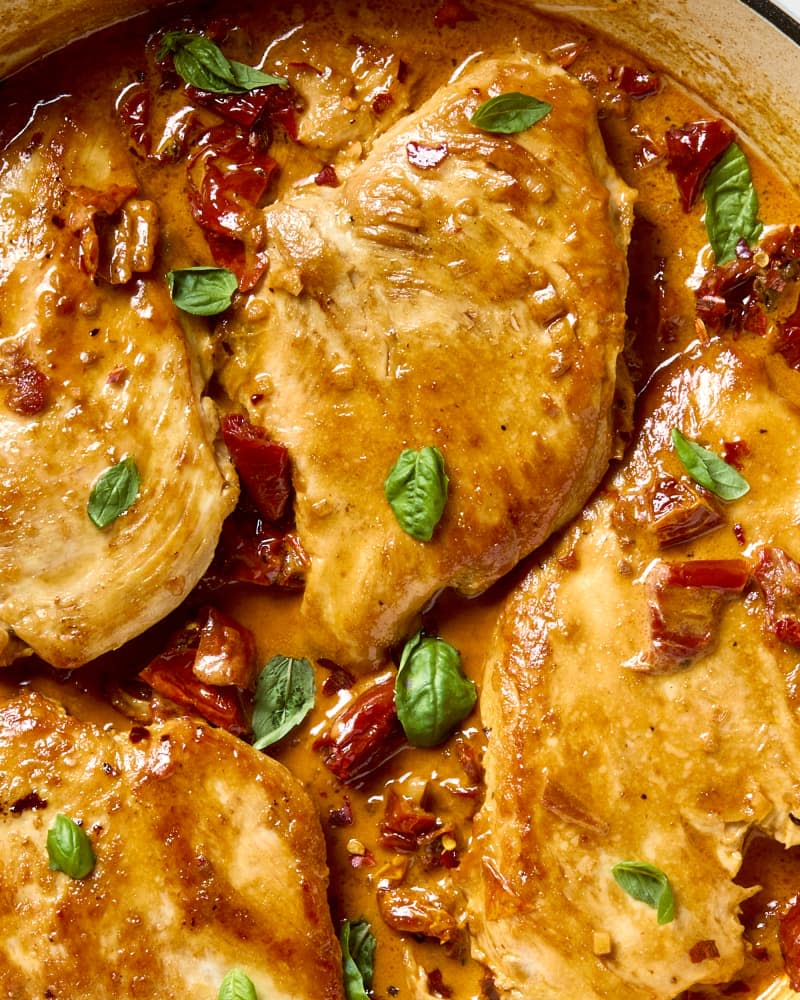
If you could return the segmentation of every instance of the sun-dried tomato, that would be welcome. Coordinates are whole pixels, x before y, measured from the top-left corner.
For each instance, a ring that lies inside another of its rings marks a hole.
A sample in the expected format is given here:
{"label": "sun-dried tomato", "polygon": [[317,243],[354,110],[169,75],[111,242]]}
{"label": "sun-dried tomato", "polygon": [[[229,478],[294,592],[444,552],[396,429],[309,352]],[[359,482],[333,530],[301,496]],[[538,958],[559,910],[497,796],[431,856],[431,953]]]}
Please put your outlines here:
{"label": "sun-dried tomato", "polygon": [[778,936],[785,971],[789,979],[793,990],[800,993],[800,901],[799,897],[793,897],[779,917]]}
{"label": "sun-dried tomato", "polygon": [[683,562],[658,562],[648,574],[646,589],[650,629],[651,647],[640,661],[628,665],[653,674],[669,673],[689,666],[695,659],[710,652],[715,644],[717,628],[723,605],[728,600],[742,595],[751,577],[750,563],[745,559],[691,560]]}
{"label": "sun-dried tomato", "polygon": [[674,175],[680,193],[683,210],[689,212],[693,206],[709,172],[716,161],[734,141],[734,132],[720,119],[703,119],[668,129],[666,133],[667,167]]}
{"label": "sun-dried tomato", "polygon": [[381,845],[389,849],[402,852],[413,852],[418,848],[423,838],[427,837],[440,825],[436,815],[422,808],[409,799],[398,794],[394,788],[390,788],[387,797],[383,817],[380,822],[379,827]]}
{"label": "sun-dried tomato", "polygon": [[404,742],[404,734],[396,714],[394,700],[394,678],[390,676],[364,689],[335,717],[328,731],[314,743],[314,748],[322,751],[324,764],[340,780],[349,784],[357,784],[396,754]]}
{"label": "sun-dried tomato", "polygon": [[148,131],[150,120],[151,96],[149,90],[143,85],[133,85],[125,90],[118,101],[116,107],[117,112],[120,118],[127,127],[132,141],[143,149],[146,154],[150,154],[152,139]]}
{"label": "sun-dried tomato", "polygon": [[640,70],[628,65],[612,68],[610,78],[615,81],[618,88],[635,99],[640,99],[657,94],[661,88],[661,82],[658,76],[645,70]]}
{"label": "sun-dried tomato", "polygon": [[188,97],[195,104],[212,109],[227,119],[248,130],[261,129],[266,130],[271,142],[271,130],[273,123],[281,124],[292,139],[297,140],[297,125],[295,112],[298,102],[298,96],[291,87],[282,87],[276,84],[259,88],[240,94],[218,94],[201,90],[192,86],[187,86],[186,91]]}
{"label": "sun-dried tomato", "polygon": [[251,423],[246,417],[240,414],[227,414],[222,418],[221,425],[223,439],[229,450],[243,487],[261,514],[270,521],[277,522],[284,516],[291,493],[291,473],[288,451],[284,446],[270,441],[264,429]]}
{"label": "sun-dried tomato", "polygon": [[309,559],[295,531],[270,523],[245,501],[241,501],[236,509],[224,522],[212,563],[198,585],[197,592],[202,594],[233,583],[242,583],[265,587],[276,586],[287,589],[298,589],[304,585]]}
{"label": "sun-dried tomato", "polygon": [[378,908],[383,920],[390,928],[399,932],[417,934],[436,939],[443,943],[451,942],[458,934],[458,924],[447,908],[445,903],[435,892],[419,887],[402,887],[391,889],[382,889],[377,893]]}
{"label": "sun-dried tomato", "polygon": [[233,685],[245,689],[251,687],[255,679],[255,641],[251,632],[217,608],[209,607],[199,630],[199,637],[193,669],[195,676],[203,682],[217,686]]}
{"label": "sun-dried tomato", "polygon": [[794,645],[800,645],[800,565],[781,548],[770,546],[759,548],[757,561],[753,573],[755,579],[763,594],[768,628],[780,641]]}
{"label": "sun-dried tomato", "polygon": [[236,735],[244,735],[248,730],[240,689],[233,685],[218,686],[207,683],[197,677],[194,670],[202,626],[208,618],[208,611],[173,635],[165,651],[153,659],[138,675],[139,679],[148,684],[153,690],[184,708],[194,711],[210,722]]}
{"label": "sun-dried tomato", "polygon": [[712,500],[691,486],[670,476],[664,476],[653,483],[643,496],[648,527],[656,537],[659,547],[663,549],[697,538],[717,528],[724,522],[724,518]]}
{"label": "sun-dried tomato", "polygon": [[[778,320],[778,305],[793,291],[800,272],[800,227],[794,226],[777,230],[763,239],[760,252],[755,254],[749,252],[723,265],[714,267],[705,275],[696,291],[696,309],[698,317],[708,329],[717,332],[727,329],[762,334],[766,331],[766,315],[771,314]],[[800,318],[795,313],[778,325],[785,331],[785,339],[782,344],[780,334],[777,348],[792,364],[792,358],[800,358],[794,329]]]}

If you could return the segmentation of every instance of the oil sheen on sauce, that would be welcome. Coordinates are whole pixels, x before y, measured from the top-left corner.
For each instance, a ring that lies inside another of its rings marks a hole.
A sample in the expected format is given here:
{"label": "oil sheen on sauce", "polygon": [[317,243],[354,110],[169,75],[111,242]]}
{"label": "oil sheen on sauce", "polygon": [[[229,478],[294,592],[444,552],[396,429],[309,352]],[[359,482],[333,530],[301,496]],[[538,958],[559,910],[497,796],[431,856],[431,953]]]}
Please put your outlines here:
{"label": "oil sheen on sauce", "polygon": [[[680,209],[672,176],[665,170],[663,139],[666,128],[712,114],[702,101],[674,84],[665,71],[570,22],[478,0],[423,4],[402,0],[364,4],[250,4],[233,2],[195,9],[175,7],[83,41],[20,74],[4,86],[3,157],[19,155],[47,117],[75,110],[90,132],[93,118],[106,119],[148,72],[148,40],[157,28],[214,27],[250,53],[252,63],[311,64],[334,76],[357,78],[370,58],[401,57],[416,105],[476,57],[521,48],[552,54],[596,94],[609,153],[624,179],[639,192],[631,259],[630,329],[635,338],[634,383],[641,388],[657,368],[682,353],[695,338],[693,298],[687,284],[706,240],[698,210],[686,216]],[[458,854],[470,837],[470,817],[480,804],[457,753],[455,738],[433,750],[404,749],[358,787],[345,787],[328,772],[312,745],[329,720],[367,681],[359,680],[355,689],[320,695],[309,720],[274,751],[309,790],[318,807],[328,843],[334,920],[365,917],[378,938],[374,987],[375,997],[450,996],[465,1000],[493,995],[463,938],[449,947],[387,929],[376,907],[376,891],[403,871],[408,884],[434,888],[458,901],[458,868],[427,866],[418,854],[404,855],[381,845],[377,829],[392,789],[424,802],[451,830]],[[142,668],[169,630],[166,625],[93,666],[63,678],[27,663],[6,673],[1,690],[10,694],[18,683],[31,683],[64,702],[75,715],[106,725],[129,725],[106,699],[108,673],[130,675]],[[780,962],[775,936],[777,902],[792,896],[800,878],[799,855],[756,839],[740,877],[744,884],[766,886],[745,908],[749,936],[769,960],[749,960],[743,974],[753,995],[775,976]],[[185,191],[185,166],[141,158],[137,162],[142,196],[158,202],[163,216],[159,270],[210,262],[207,246],[191,215]],[[220,605],[255,633],[260,663],[277,654],[304,656],[306,645],[295,593],[239,588],[225,592]],[[445,594],[426,615],[426,624],[460,650],[465,671],[480,685],[483,654],[512,578],[471,602]],[[270,151],[282,168],[267,192],[270,201],[298,182],[310,182],[326,164],[324,150],[298,145],[278,135]],[[768,223],[793,222],[800,216],[797,200],[770,166],[748,151],[763,218]],[[156,92],[154,114],[165,121],[164,143],[177,133],[182,113],[180,88]],[[657,76],[656,91],[636,98],[620,86],[621,66]],[[466,720],[461,740],[480,754],[485,737],[477,713]],[[337,106],[335,120],[346,130],[358,115],[358,102],[351,96]],[[705,988],[692,996],[722,996],[721,992]],[[318,691],[329,672],[318,666]],[[352,822],[341,825],[343,811],[352,813]]]}

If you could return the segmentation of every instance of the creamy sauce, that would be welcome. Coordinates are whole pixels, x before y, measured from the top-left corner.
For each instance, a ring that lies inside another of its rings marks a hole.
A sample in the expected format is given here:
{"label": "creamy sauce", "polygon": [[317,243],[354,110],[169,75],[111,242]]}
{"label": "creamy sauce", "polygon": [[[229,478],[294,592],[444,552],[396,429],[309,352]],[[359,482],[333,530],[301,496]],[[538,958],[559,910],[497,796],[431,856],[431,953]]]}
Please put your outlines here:
{"label": "creamy sauce", "polygon": [[[184,22],[174,8],[169,21],[144,18],[80,43],[21,74],[4,87],[3,143],[9,160],[31,141],[46,118],[75,112],[91,131],[92,119],[114,115],[114,107],[144,81],[153,93],[152,120],[163,124],[162,145],[174,140],[186,110],[182,87],[159,90],[149,35],[158,27],[207,26],[222,18],[229,29],[224,47],[241,59],[277,72],[294,63],[331,63],[338,72],[355,76],[361,71],[358,39],[400,56],[408,70],[414,107],[478,55],[504,52],[517,46],[561,57],[598,97],[604,133],[612,159],[626,181],[639,191],[633,248],[630,324],[636,335],[634,376],[637,387],[694,340],[692,293],[686,286],[706,240],[698,208],[686,216],[680,209],[674,182],[661,157],[665,129],[710,114],[704,103],[660,74],[660,92],[642,99],[630,99],[611,77],[616,66],[648,70],[647,62],[570,23],[473,0],[468,5],[476,18],[437,28],[432,7],[399,0],[362,9],[343,3],[335,7],[309,0],[303,6],[210,4]],[[378,828],[390,788],[418,799],[424,786],[426,806],[451,827],[460,852],[470,836],[470,817],[478,805],[452,740],[435,750],[404,749],[360,787],[347,789],[328,772],[312,744],[353,691],[320,696],[310,719],[274,752],[306,786],[317,804],[329,845],[334,919],[366,917],[379,939],[374,987],[376,997],[417,996],[408,970],[418,963],[429,973],[438,970],[449,995],[463,999],[493,995],[482,990],[485,971],[469,959],[466,938],[447,948],[387,930],[376,907],[376,890],[405,872],[405,883],[435,888],[458,902],[458,869],[425,868],[421,854],[403,855],[381,846]],[[759,949],[742,974],[754,992],[772,979],[781,965],[774,931],[779,903],[794,894],[800,874],[800,856],[755,839],[740,877],[743,884],[766,886],[744,908],[748,937]],[[26,679],[64,702],[77,716],[117,727],[129,722],[108,703],[107,674],[135,674],[158,648],[178,615],[171,622],[98,664],[68,678],[57,678],[50,670],[32,670],[30,661],[10,671],[1,685],[4,694]],[[162,207],[159,271],[211,261],[203,235],[193,221],[185,193],[185,164],[137,159],[142,194]],[[260,663],[277,653],[302,657],[307,649],[296,593],[239,588],[225,593],[220,604],[255,633]],[[426,625],[460,649],[466,672],[480,685],[483,653],[512,579],[471,603],[446,594],[426,616]],[[271,201],[298,182],[310,183],[330,159],[326,149],[299,146],[278,134],[271,150],[282,170],[266,195]],[[765,222],[790,222],[799,218],[798,201],[766,163],[750,157]],[[479,754],[485,738],[477,713],[465,722],[464,738]],[[349,801],[353,823],[341,826],[330,818]],[[330,672],[318,666],[318,691]],[[375,864],[355,866],[371,855]],[[723,995],[705,989],[701,996]]]}

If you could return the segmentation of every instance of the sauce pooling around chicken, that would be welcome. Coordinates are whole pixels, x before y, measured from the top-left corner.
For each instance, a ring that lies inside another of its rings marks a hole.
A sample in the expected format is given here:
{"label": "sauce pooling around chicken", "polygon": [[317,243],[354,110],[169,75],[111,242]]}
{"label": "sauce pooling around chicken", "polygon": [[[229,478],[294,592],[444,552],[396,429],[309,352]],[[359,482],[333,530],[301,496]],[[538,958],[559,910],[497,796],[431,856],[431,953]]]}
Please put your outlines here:
{"label": "sauce pooling around chicken", "polygon": [[[117,185],[118,202],[92,202],[89,183],[71,185],[81,202],[65,222],[70,254],[88,286],[129,296],[138,312],[159,311],[146,298],[151,282],[163,299],[166,273],[200,265],[231,269],[239,289],[234,307],[249,328],[269,321],[268,234],[263,207],[312,192],[335,192],[383,135],[477,62],[521,49],[534,52],[579,80],[596,100],[607,153],[623,180],[638,192],[629,264],[627,361],[635,390],[643,389],[662,365],[685,366],[698,337],[696,295],[686,282],[711,263],[701,201],[685,212],[668,157],[666,132],[715,115],[641,55],[625,51],[571,22],[470,0],[467,4],[371,4],[368,9],[313,3],[297,8],[229,5],[155,15],[87,39],[6,83],[0,182],[24,167],[44,141],[70,121],[80,126],[100,191]],[[180,581],[172,581],[177,611],[144,636],[67,678],[27,659],[10,668],[3,683],[8,694],[30,683],[66,704],[75,715],[123,728],[189,710],[224,721],[236,701],[246,728],[256,679],[252,664],[200,689],[192,669],[200,631],[230,653],[232,631],[214,630],[198,609],[210,603],[253,634],[259,667],[277,655],[314,660],[316,703],[304,722],[270,749],[310,791],[327,839],[334,921],[367,919],[376,937],[375,996],[493,997],[490,972],[470,958],[461,869],[483,793],[481,762],[487,737],[476,709],[442,746],[411,749],[396,728],[391,690],[400,649],[376,657],[358,677],[318,654],[318,639],[299,609],[308,556],[299,541],[289,506],[271,519],[245,506],[227,523],[213,567],[185,604]],[[165,30],[201,33],[237,62],[286,78],[290,85],[224,98],[188,88],[169,59],[158,59]],[[423,614],[424,629],[458,648],[465,673],[481,688],[484,658],[503,600],[527,567],[523,566],[473,602],[446,592]],[[741,977],[755,993],[782,968],[773,915],[795,890],[794,854],[781,855],[781,866],[760,846],[746,866],[746,885],[766,883],[773,895],[744,906],[751,948]],[[69,361],[69,378],[43,371],[50,395],[76,393],[97,366],[92,303],[56,283],[20,297],[27,308],[86,336]],[[180,316],[191,361],[198,414],[212,401],[224,414],[236,408],[211,373],[231,364],[225,324],[169,310],[170,325]],[[762,220],[769,225],[797,220],[797,201],[771,168],[748,149],[747,136],[736,136],[747,155]],[[5,399],[30,415],[45,383],[13,358],[3,370]],[[118,392],[134,370],[110,330],[102,332],[107,393]],[[620,431],[643,427],[652,395],[619,395]],[[112,141],[133,178],[135,206],[119,199],[120,175],[100,177]],[[273,389],[266,377],[248,393],[247,405],[255,414]],[[178,417],[164,421],[149,448],[160,454]],[[489,296],[505,264],[488,261],[483,279]],[[91,555],[80,551],[75,558],[89,580],[93,573]],[[98,464],[97,472],[121,458],[121,451]],[[188,457],[175,453],[173,467],[181,471]],[[12,635],[7,660],[22,651]],[[3,312],[3,339],[15,313]],[[151,686],[137,676],[149,664]],[[707,986],[698,995],[725,995]],[[346,366],[335,374],[345,385]]]}

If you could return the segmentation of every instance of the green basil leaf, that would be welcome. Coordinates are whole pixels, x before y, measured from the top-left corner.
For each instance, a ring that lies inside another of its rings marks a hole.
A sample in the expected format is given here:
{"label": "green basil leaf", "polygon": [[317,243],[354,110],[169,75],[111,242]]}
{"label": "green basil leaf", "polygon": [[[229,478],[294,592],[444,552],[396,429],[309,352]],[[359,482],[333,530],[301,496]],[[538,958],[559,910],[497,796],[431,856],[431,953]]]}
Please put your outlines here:
{"label": "green basil leaf", "polygon": [[678,456],[691,478],[724,500],[729,501],[739,499],[749,491],[749,485],[738,471],[713,452],[686,438],[677,428],[673,428],[671,434],[673,445]]}
{"label": "green basil leaf", "polygon": [[457,650],[441,638],[423,637],[421,631],[406,643],[401,658],[395,685],[395,702],[398,717],[410,743],[418,747],[431,747],[440,744],[470,712],[474,706],[477,696],[474,683],[465,676],[461,668],[461,659]]}
{"label": "green basil leaf", "polygon": [[177,306],[184,311],[194,315],[209,316],[220,314],[231,305],[232,298],[238,287],[237,277],[227,268],[199,266],[169,271],[166,276],[171,297]]}
{"label": "green basil leaf", "polygon": [[272,658],[263,669],[257,681],[252,726],[255,738],[253,745],[255,749],[263,749],[282,739],[288,732],[301,723],[315,703],[315,680],[312,666],[306,658],[298,659],[279,655]]}
{"label": "green basil leaf", "polygon": [[87,509],[88,516],[98,528],[104,528],[127,510],[135,502],[140,486],[140,478],[134,457],[128,456],[116,465],[105,470],[96,482],[90,494]]}
{"label": "green basil leaf", "polygon": [[733,142],[716,162],[709,173],[704,186],[704,198],[706,205],[705,222],[710,242],[718,265],[734,259],[737,242],[744,238],[750,247],[757,241],[764,227],[758,217],[759,206],[747,159],[739,145]]}
{"label": "green basil leaf", "polygon": [[552,105],[533,97],[517,92],[509,92],[493,97],[482,104],[470,118],[470,123],[489,133],[512,134],[524,131],[548,115],[552,110]]}
{"label": "green basil leaf", "polygon": [[621,888],[635,900],[640,901],[657,910],[657,921],[660,926],[674,920],[675,911],[674,895],[668,879],[664,872],[650,863],[638,861],[623,861],[612,867],[612,875]]}
{"label": "green basil leaf", "polygon": [[88,837],[82,828],[64,814],[58,814],[47,834],[46,844],[50,869],[63,872],[74,879],[82,879],[93,871],[96,861],[95,855]]}
{"label": "green basil leaf", "polygon": [[428,446],[418,450],[403,450],[384,483],[385,495],[402,529],[413,538],[422,541],[429,541],[443,513],[447,498],[449,480],[446,474],[443,456],[437,448]]}
{"label": "green basil leaf", "polygon": [[222,982],[218,995],[218,1000],[257,1000],[257,995],[254,984],[244,972],[238,969],[233,969],[226,974]]}
{"label": "green basil leaf", "polygon": [[372,935],[370,924],[363,920],[352,922],[346,919],[340,931],[340,942],[343,965],[343,975],[346,1000],[370,1000],[368,992],[371,988],[374,971],[374,956],[376,948],[376,938]]}
{"label": "green basil leaf", "polygon": [[188,83],[200,89],[214,93],[226,94],[241,93],[269,85],[289,86],[286,78],[266,74],[252,67],[226,58],[215,43],[203,36],[180,31],[172,31],[164,35],[157,59],[162,59],[171,53],[176,71]]}

